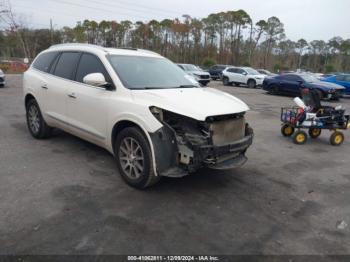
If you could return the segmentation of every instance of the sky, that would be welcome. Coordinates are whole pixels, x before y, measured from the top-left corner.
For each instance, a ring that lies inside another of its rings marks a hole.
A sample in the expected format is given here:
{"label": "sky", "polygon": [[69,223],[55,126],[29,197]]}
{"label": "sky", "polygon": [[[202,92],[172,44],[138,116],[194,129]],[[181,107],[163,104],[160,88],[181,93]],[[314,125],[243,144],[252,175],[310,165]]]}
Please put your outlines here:
{"label": "sky", "polygon": [[201,18],[205,17],[210,14],[223,11],[243,9],[251,16],[254,22],[274,16],[276,16],[284,23],[287,37],[292,40],[296,41],[302,37],[308,41],[317,39],[326,41],[335,36],[340,36],[344,38],[350,38],[350,0],[177,0],[173,1],[159,0],[148,0],[146,1],[128,0],[10,0],[14,13],[20,14],[21,19],[27,23],[30,27],[37,28],[49,27],[51,17],[53,24],[56,29],[66,26],[74,26],[77,21],[82,21],[86,19],[93,19],[97,21],[106,20],[114,20],[118,21],[127,19],[133,21],[148,21],[152,19],[179,18],[184,14],[188,14],[192,17]]}

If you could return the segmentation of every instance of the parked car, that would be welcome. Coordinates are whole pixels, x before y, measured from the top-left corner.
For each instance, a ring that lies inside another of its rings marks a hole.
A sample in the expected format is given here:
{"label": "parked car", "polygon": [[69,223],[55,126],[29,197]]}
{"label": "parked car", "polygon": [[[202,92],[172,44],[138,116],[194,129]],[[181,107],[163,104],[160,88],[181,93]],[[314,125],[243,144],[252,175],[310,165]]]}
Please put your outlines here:
{"label": "parked car", "polygon": [[4,86],[6,84],[5,80],[5,76],[4,72],[0,69],[0,86]]}
{"label": "parked car", "polygon": [[9,60],[3,60],[2,59],[1,64],[6,66],[9,70],[17,72],[22,72],[26,71],[29,67],[28,65],[22,62]]}
{"label": "parked car", "polygon": [[301,90],[305,88],[311,89],[315,89],[319,95],[321,99],[337,99],[342,96],[345,88],[336,84],[323,82],[319,80],[315,77],[309,74],[304,73],[302,74],[286,74],[271,78],[265,78],[263,85],[263,89],[267,91],[272,94],[284,94],[296,96],[301,96]]}
{"label": "parked car", "polygon": [[337,75],[331,76],[322,80],[323,81],[337,84],[343,86],[345,89],[344,93],[348,95],[350,95],[350,74],[343,74],[341,75]]}
{"label": "parked car", "polygon": [[222,75],[223,69],[224,71],[227,67],[231,67],[228,65],[215,65],[211,67],[210,66],[209,71],[210,75],[213,80],[217,80],[222,79]]}
{"label": "parked car", "polygon": [[257,69],[257,71],[261,74],[266,76],[271,77],[277,76],[278,75],[270,72],[270,71],[263,69]]}
{"label": "parked car", "polygon": [[194,65],[190,64],[178,64],[178,66],[191,76],[198,82],[204,86],[208,85],[208,84],[210,81],[210,75],[209,73],[204,71],[198,67]]}
{"label": "parked car", "polygon": [[229,85],[234,84],[238,86],[242,84],[246,85],[250,88],[255,88],[262,85],[265,78],[265,75],[260,74],[258,71],[249,67],[244,67],[240,68],[236,67],[229,67],[223,71],[223,83],[225,86]]}
{"label": "parked car", "polygon": [[53,128],[59,128],[104,148],[114,155],[119,172],[124,180],[130,185],[137,188],[144,188],[156,183],[162,176],[183,177],[203,167],[214,169],[230,169],[244,164],[247,160],[245,153],[253,140],[253,131],[246,122],[245,114],[249,109],[247,105],[236,97],[212,88],[202,88],[180,68],[167,59],[153,52],[135,49],[114,49],[82,44],[65,44],[54,46],[40,53],[24,76],[23,83],[28,130],[35,139],[49,138]]}

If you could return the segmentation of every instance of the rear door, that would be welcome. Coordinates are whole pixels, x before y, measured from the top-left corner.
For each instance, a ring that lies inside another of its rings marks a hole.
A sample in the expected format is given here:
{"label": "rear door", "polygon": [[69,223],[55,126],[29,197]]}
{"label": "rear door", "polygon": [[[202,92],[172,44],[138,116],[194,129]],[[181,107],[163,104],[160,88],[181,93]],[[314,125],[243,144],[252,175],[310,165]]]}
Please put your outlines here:
{"label": "rear door", "polygon": [[280,85],[283,92],[290,94],[297,95],[301,94],[300,93],[301,85],[298,81],[302,81],[302,80],[299,76],[293,75],[285,75],[281,81]]}
{"label": "rear door", "polygon": [[237,68],[239,69],[236,69],[236,73],[235,78],[236,76],[237,81],[234,82],[237,82],[245,84],[247,83],[247,81],[246,77],[248,73],[245,70],[241,69]]}
{"label": "rear door", "polygon": [[[73,130],[72,131],[78,135],[97,144],[104,145],[106,139],[107,121],[109,112],[108,111],[110,100],[111,95],[115,92],[113,84],[110,76],[102,63],[98,57],[92,54],[87,53],[83,53],[78,64],[74,81],[67,89],[68,94],[67,111],[68,120]],[[93,73],[102,73],[104,76],[107,82],[112,84],[112,87],[107,88],[91,86],[83,83],[83,78],[87,75]]]}
{"label": "rear door", "polygon": [[73,76],[74,76],[77,64],[81,55],[81,52],[62,52],[55,62],[50,71],[52,75],[48,80],[47,87],[47,114],[51,119],[56,121],[59,125],[67,125],[67,113],[66,109],[67,103],[67,91],[72,83]]}
{"label": "rear door", "polygon": [[40,108],[45,117],[48,109],[50,105],[48,102],[50,93],[48,90],[48,85],[52,78],[49,74],[51,68],[54,60],[59,56],[59,52],[48,52],[41,54],[37,57],[32,66],[34,70],[32,71],[35,76],[31,78],[30,85],[33,90],[36,90],[36,97],[38,101]]}

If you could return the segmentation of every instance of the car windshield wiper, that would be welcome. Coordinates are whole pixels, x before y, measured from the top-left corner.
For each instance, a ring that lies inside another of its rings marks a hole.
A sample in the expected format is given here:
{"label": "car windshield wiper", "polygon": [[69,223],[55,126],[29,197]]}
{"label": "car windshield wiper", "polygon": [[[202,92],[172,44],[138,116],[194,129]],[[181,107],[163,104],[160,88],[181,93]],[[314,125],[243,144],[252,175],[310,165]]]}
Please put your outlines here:
{"label": "car windshield wiper", "polygon": [[181,85],[176,88],[198,88],[198,86],[194,85]]}
{"label": "car windshield wiper", "polygon": [[147,90],[162,89],[169,89],[184,88],[196,88],[199,86],[193,85],[179,85],[181,86],[173,87],[146,87],[134,89],[132,90]]}

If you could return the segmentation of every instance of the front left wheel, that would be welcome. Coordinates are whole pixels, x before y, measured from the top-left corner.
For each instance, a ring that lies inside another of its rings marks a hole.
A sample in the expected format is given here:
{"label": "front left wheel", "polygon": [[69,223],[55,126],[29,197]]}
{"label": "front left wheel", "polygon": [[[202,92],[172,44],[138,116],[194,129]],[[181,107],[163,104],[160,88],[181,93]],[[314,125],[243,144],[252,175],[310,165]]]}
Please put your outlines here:
{"label": "front left wheel", "polygon": [[26,103],[26,111],[27,125],[30,132],[33,137],[37,139],[44,139],[50,137],[52,133],[52,127],[48,126],[43,117],[39,106],[35,99],[33,99]]}
{"label": "front left wheel", "polygon": [[118,168],[121,175],[125,182],[131,186],[139,189],[143,189],[153,185],[159,181],[160,177],[155,175],[153,167],[152,156],[151,150],[147,140],[143,134],[138,128],[134,127],[130,127],[121,131],[116,138],[114,150]]}

